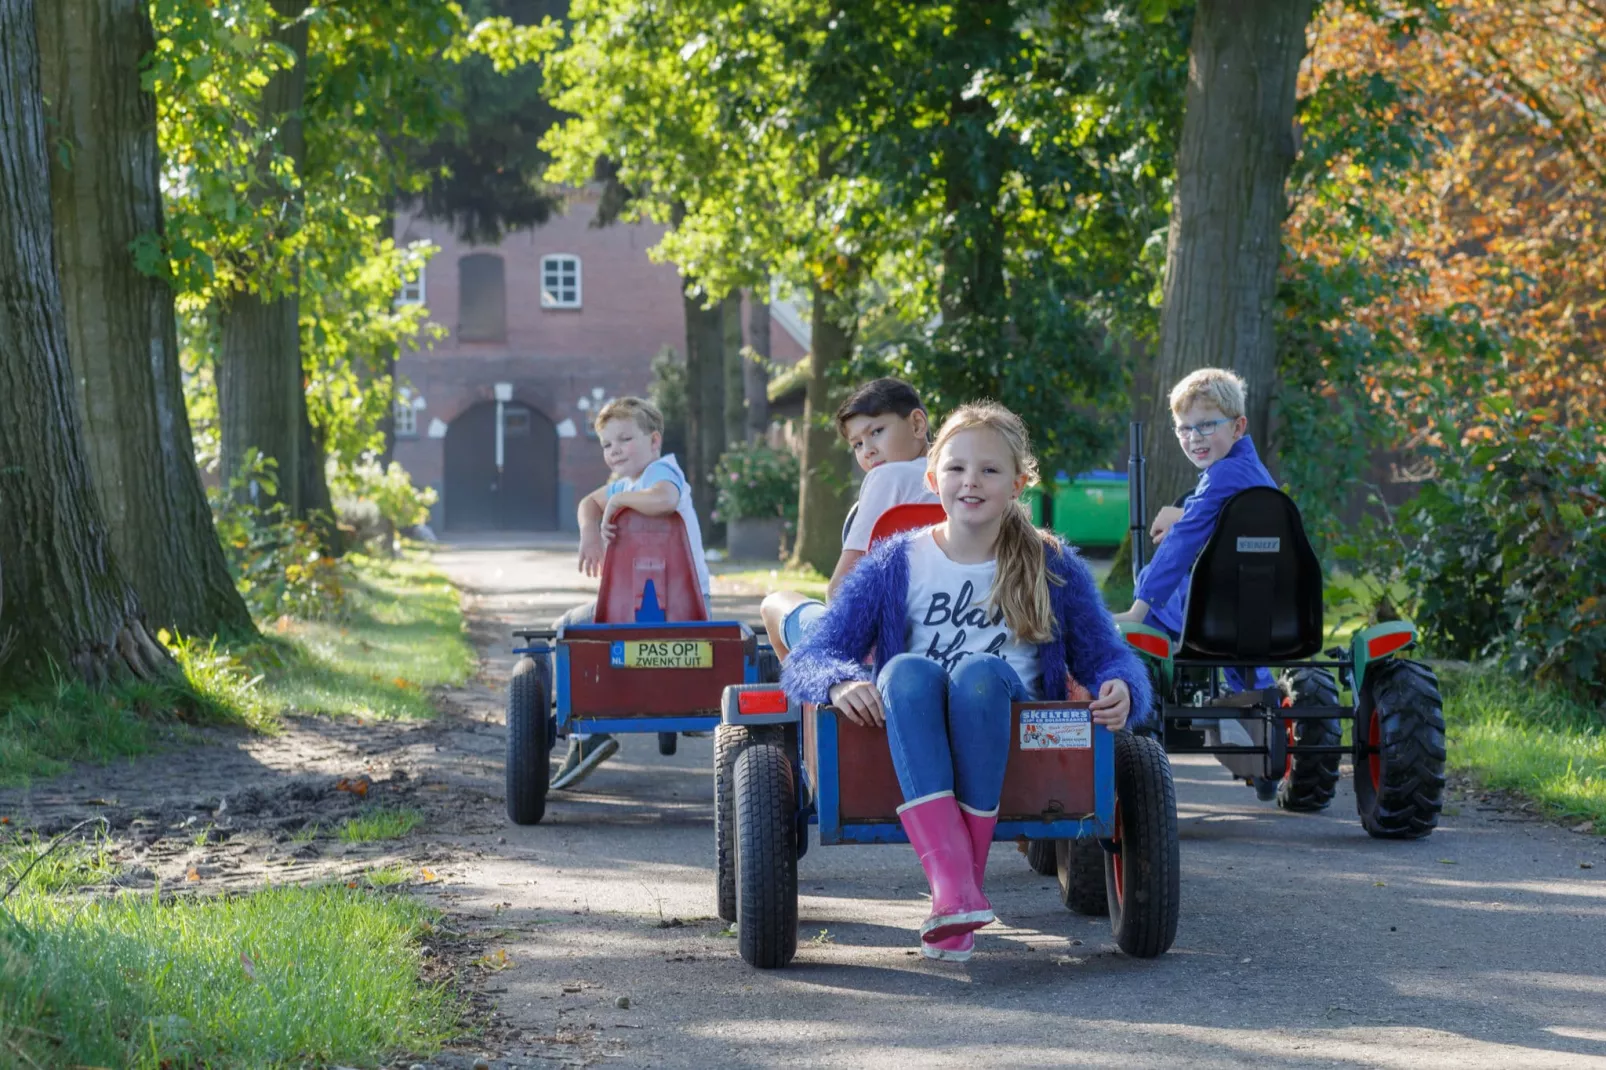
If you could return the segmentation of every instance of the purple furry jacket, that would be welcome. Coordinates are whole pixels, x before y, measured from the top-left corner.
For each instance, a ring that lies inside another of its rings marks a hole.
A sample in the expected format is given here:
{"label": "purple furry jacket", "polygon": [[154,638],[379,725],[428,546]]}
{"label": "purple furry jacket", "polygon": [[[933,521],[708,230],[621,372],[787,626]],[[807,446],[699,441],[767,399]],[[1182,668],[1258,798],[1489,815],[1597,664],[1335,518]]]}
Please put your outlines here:
{"label": "purple furry jacket", "polygon": [[[892,657],[905,651],[909,577],[908,544],[918,533],[906,533],[878,542],[850,573],[825,613],[783,663],[782,686],[795,700],[825,704],[832,686],[846,680],[873,680]],[[1058,637],[1038,646],[1044,700],[1059,700],[1067,698],[1066,670],[1095,695],[1107,680],[1125,680],[1131,696],[1130,726],[1137,727],[1151,720],[1152,692],[1147,671],[1120,635],[1094,584],[1093,577],[1074,549],[1047,545],[1049,571],[1066,582],[1048,586]],[[873,669],[863,663],[873,647],[876,656]]]}

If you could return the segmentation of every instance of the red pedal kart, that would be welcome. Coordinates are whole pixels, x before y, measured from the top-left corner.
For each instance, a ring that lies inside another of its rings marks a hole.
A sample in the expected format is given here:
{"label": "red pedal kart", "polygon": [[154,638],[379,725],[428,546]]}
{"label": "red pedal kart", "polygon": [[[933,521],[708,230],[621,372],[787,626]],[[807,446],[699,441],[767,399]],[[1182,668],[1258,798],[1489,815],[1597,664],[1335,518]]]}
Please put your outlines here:
{"label": "red pedal kart", "polygon": [[[884,730],[853,724],[829,707],[798,706],[772,683],[728,686],[715,747],[717,896],[719,917],[736,923],[740,955],[753,967],[782,968],[796,955],[798,924],[798,862],[808,847],[808,825],[817,824],[821,845],[908,842],[895,811],[903,801]],[[1137,958],[1159,956],[1174,942],[1179,913],[1179,860],[1174,788],[1166,754],[1158,741],[1093,725],[1085,701],[1018,703],[1012,707],[1011,744],[995,840],[1054,845],[1064,905],[1085,913],[1109,913],[1118,946]],[[878,520],[872,539],[941,521],[940,506],[899,506]]]}
{"label": "red pedal kart", "polygon": [[713,730],[720,722],[721,697],[725,687],[779,680],[779,660],[744,622],[709,620],[682,519],[676,514],[652,517],[625,509],[617,515],[617,534],[605,552],[594,623],[553,628],[515,628],[517,663],[511,676],[507,715],[506,802],[509,819],[519,825],[537,824],[545,815],[550,773],[550,752],[557,738],[570,732],[658,733],[660,754],[674,754],[679,732]]}

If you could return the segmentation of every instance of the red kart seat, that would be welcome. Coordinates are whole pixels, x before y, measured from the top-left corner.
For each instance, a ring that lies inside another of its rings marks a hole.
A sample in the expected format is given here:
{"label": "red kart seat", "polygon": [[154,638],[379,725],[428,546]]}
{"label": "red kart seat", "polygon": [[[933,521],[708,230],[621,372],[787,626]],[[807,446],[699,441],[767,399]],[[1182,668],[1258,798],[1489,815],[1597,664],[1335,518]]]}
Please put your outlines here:
{"label": "red kart seat", "polygon": [[594,620],[598,624],[705,621],[710,620],[682,519],[677,513],[648,517],[629,508],[616,513],[616,534],[605,551]]}
{"label": "red kart seat", "polygon": [[906,503],[894,506],[882,513],[873,526],[870,540],[872,545],[883,539],[902,532],[921,529],[942,523],[947,519],[940,503]]}

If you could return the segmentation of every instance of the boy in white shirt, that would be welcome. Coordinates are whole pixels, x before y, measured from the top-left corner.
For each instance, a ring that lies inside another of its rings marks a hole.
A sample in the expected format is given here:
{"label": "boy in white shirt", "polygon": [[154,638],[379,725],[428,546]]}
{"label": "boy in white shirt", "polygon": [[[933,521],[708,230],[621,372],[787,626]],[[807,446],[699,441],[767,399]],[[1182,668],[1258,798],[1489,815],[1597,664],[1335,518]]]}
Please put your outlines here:
{"label": "boy in white shirt", "polygon": [[[648,400],[625,396],[611,401],[599,411],[594,421],[606,462],[617,478],[581,499],[577,510],[581,535],[578,568],[588,576],[600,576],[604,553],[615,532],[615,516],[626,507],[649,517],[677,512],[682,517],[703,600],[708,603],[710,583],[698,521],[687,481],[673,454],[661,456],[664,417]],[[571,733],[568,755],[550,787],[559,791],[576,785],[619,749],[612,735]],[[591,623],[596,609],[594,600],[570,610],[557,620],[556,626]]]}
{"label": "boy in white shirt", "polygon": [[[865,474],[858,501],[845,527],[841,554],[828,584],[827,597],[833,597],[840,585],[869,549],[871,532],[881,515],[897,504],[940,501],[926,483],[926,455],[929,448],[929,418],[915,390],[901,379],[881,378],[861,386],[836,410],[836,426]],[[762,602],[761,615],[772,646],[783,659],[811,625],[824,614],[825,604],[794,591],[777,591]]]}

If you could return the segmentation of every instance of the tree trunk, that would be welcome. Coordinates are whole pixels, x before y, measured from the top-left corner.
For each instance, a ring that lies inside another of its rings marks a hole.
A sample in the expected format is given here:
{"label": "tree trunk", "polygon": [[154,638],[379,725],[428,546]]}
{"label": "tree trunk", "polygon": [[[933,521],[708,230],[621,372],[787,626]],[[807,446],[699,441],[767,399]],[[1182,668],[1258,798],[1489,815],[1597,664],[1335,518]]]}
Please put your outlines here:
{"label": "tree trunk", "polygon": [[841,550],[842,527],[850,502],[851,476],[851,454],[838,443],[838,434],[829,421],[837,405],[832,390],[832,368],[850,360],[854,331],[844,323],[837,299],[816,285],[813,296],[811,351],[804,414],[805,429],[797,536],[792,557],[792,565],[809,565],[828,577],[833,571]]}
{"label": "tree trunk", "polygon": [[5,561],[7,591],[0,623],[0,649],[7,651],[0,677],[12,684],[44,678],[58,668],[96,683],[126,672],[150,679],[172,671],[171,660],[146,632],[138,599],[116,564],[82,447],[81,425],[67,352],[66,323],[53,250],[48,158],[40,85],[34,3],[30,0],[0,2],[0,159],[0,559]]}
{"label": "tree trunk", "polygon": [[1275,378],[1275,293],[1286,204],[1285,181],[1296,152],[1293,131],[1297,73],[1306,47],[1305,33],[1314,0],[1200,0],[1192,27],[1189,76],[1168,247],[1158,359],[1147,446],[1150,503],[1167,503],[1192,484],[1197,473],[1167,432],[1173,421],[1165,398],[1171,386],[1194,369],[1212,366],[1234,369],[1247,382],[1249,429],[1265,449],[1268,411]]}
{"label": "tree trunk", "polygon": [[[295,516],[305,516],[308,505],[303,499],[303,444],[311,435],[303,430],[305,408],[295,279],[284,285],[284,280],[260,280],[263,290],[237,292],[224,299],[220,311],[222,340],[217,367],[222,475],[227,480],[238,473],[252,449],[277,463],[277,495],[255,494],[259,504],[267,505],[274,496]],[[298,174],[304,170],[305,148],[301,116],[305,91],[308,26],[302,18],[307,0],[275,0],[274,9],[282,24],[273,39],[294,53],[296,63],[273,74],[263,91],[260,105],[265,127],[278,127],[277,148],[293,162]],[[259,161],[258,197],[275,182],[267,173],[271,153],[265,149]]]}
{"label": "tree trunk", "polygon": [[710,478],[721,451],[724,427],[723,329],[721,304],[704,309],[702,295],[691,295],[696,283],[688,279],[683,303],[687,334],[686,395],[687,477],[692,486],[694,504],[704,531],[711,532],[714,526],[712,518],[715,491]]}
{"label": "tree trunk", "polygon": [[721,444],[721,451],[745,440],[745,379],[743,365],[742,292],[734,289],[722,303],[724,396],[724,440]]}
{"label": "tree trunk", "polygon": [[66,316],[67,342],[86,428],[83,443],[113,548],[151,623],[190,635],[255,635],[254,623],[229,574],[196,465],[182,388],[172,291],[165,282],[138,271],[129,247],[140,236],[163,233],[154,96],[141,88],[140,63],[156,47],[147,7],[141,0],[60,0],[43,8],[38,19],[42,88],[53,110],[53,133],[65,148],[51,158],[55,244]]}
{"label": "tree trunk", "polygon": [[752,359],[743,360],[743,375],[746,410],[746,442],[762,441],[768,430],[769,412],[767,393],[769,378],[769,365],[772,358],[769,286],[767,281],[749,296],[749,343]]}

